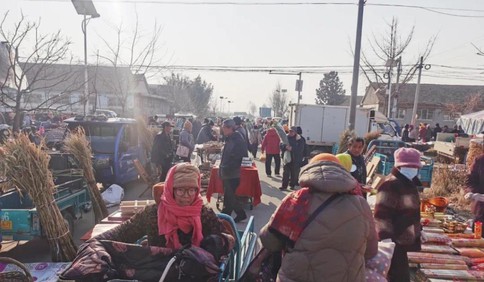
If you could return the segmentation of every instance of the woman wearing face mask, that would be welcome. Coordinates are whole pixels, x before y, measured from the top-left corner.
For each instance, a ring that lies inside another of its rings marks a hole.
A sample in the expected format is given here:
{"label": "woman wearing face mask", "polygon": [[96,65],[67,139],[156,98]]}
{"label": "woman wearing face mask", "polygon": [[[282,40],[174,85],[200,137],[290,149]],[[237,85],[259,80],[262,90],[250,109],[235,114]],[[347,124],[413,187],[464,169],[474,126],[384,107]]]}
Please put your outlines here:
{"label": "woman wearing face mask", "polygon": [[388,239],[396,243],[396,245],[388,275],[388,281],[410,281],[407,252],[410,251],[419,251],[421,248],[420,236],[422,228],[420,222],[420,201],[417,187],[422,185],[417,177],[419,168],[421,168],[420,157],[420,152],[412,148],[400,148],[394,152],[395,166],[386,180],[379,188],[376,196],[375,213],[374,217],[379,238],[380,241]]}

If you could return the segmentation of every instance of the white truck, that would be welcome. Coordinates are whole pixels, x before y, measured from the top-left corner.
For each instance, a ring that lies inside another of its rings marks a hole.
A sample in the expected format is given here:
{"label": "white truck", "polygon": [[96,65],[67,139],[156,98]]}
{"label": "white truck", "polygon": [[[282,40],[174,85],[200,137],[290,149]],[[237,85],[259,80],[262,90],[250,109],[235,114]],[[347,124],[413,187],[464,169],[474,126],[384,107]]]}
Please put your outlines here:
{"label": "white truck", "polygon": [[467,153],[469,149],[471,137],[461,137],[454,133],[437,133],[436,140],[434,144],[434,149],[437,151],[438,155],[449,159],[457,163],[464,163],[466,158]]}
{"label": "white truck", "polygon": [[[350,108],[346,106],[314,105],[306,104],[290,104],[289,125],[294,126],[301,126],[303,133],[302,135],[306,138],[307,144],[315,149],[318,147],[328,147],[338,143],[341,135],[348,127],[349,121]],[[382,138],[389,139],[398,138],[399,134],[397,131],[385,116],[376,110],[358,107],[357,106],[355,128],[356,135],[363,137],[368,132],[379,130],[382,134]]]}

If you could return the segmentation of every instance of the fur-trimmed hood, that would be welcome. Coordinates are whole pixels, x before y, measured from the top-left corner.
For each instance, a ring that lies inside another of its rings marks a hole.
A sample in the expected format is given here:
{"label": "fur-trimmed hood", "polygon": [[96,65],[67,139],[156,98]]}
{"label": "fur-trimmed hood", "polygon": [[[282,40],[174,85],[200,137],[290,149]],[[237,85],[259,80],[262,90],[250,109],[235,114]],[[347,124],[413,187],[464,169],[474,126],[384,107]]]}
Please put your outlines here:
{"label": "fur-trimmed hood", "polygon": [[315,192],[334,193],[345,193],[350,191],[356,187],[357,182],[350,173],[345,170],[341,165],[332,162],[324,161],[321,161],[313,163],[307,165],[302,168],[299,177],[299,182],[301,187],[307,187]]}

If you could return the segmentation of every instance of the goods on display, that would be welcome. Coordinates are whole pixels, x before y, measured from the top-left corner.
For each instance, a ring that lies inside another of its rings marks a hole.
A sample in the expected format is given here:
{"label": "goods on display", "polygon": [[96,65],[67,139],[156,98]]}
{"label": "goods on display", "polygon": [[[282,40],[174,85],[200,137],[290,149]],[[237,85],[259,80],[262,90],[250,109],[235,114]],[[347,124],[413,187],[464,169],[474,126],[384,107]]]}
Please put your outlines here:
{"label": "goods on display", "polygon": [[68,137],[64,141],[64,146],[66,151],[74,155],[83,171],[84,176],[88,184],[88,189],[95,217],[96,224],[109,215],[107,208],[103,200],[95,179],[91,156],[92,154],[91,149],[83,128],[82,127],[78,127],[75,132],[71,132]]}
{"label": "goods on display", "polygon": [[40,146],[33,144],[25,134],[21,134],[16,138],[4,145],[4,149],[0,151],[2,159],[1,165],[6,177],[10,180],[12,184],[22,191],[27,192],[37,209],[41,226],[49,244],[52,261],[56,262],[73,260],[76,254],[76,246],[70,233],[67,224],[63,224],[65,221],[57,205],[54,197],[55,187],[52,174],[49,168],[49,162],[50,158],[46,151]]}

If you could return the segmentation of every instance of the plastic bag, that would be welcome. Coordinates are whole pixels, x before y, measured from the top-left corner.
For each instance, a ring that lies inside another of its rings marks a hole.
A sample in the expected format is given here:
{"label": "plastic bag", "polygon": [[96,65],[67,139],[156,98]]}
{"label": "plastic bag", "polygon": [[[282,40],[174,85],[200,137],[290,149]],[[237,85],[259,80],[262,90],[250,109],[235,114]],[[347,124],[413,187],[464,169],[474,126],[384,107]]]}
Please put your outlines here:
{"label": "plastic bag", "polygon": [[101,194],[102,198],[108,208],[109,207],[114,206],[120,204],[120,203],[124,197],[124,189],[120,186],[116,184],[113,184],[110,186]]}
{"label": "plastic bag", "polygon": [[291,152],[286,150],[283,155],[283,163],[286,164],[291,163],[292,159],[291,154]]}

